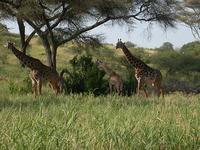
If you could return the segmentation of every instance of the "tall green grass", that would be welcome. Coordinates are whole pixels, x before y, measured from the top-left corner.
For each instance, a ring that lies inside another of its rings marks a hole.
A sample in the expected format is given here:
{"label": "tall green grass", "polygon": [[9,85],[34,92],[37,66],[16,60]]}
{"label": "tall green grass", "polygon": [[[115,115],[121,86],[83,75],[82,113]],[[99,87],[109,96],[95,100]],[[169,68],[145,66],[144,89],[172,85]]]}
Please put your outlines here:
{"label": "tall green grass", "polygon": [[93,95],[74,95],[62,96],[46,95],[35,98],[32,96],[11,95],[1,94],[0,97],[0,149],[200,149],[200,96],[186,96],[178,94],[167,96],[163,99],[158,99],[153,97],[146,99],[139,97],[129,97],[107,96],[94,97]]}

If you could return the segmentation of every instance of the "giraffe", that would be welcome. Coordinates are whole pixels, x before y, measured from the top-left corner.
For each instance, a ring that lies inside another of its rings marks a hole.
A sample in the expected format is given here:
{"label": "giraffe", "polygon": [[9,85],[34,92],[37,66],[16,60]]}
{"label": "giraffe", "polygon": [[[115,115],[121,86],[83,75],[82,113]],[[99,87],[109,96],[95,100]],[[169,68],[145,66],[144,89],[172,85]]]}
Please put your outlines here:
{"label": "giraffe", "polygon": [[29,76],[32,82],[32,90],[35,96],[40,95],[41,95],[42,85],[43,84],[49,82],[49,85],[53,90],[56,95],[61,92],[63,87],[62,88],[61,78],[56,70],[52,69],[52,68],[45,65],[38,59],[31,57],[23,53],[17,49],[15,47],[13,43],[9,42],[7,44],[7,48],[11,50],[16,57],[26,66],[31,69]]}
{"label": "giraffe", "polygon": [[161,93],[164,97],[164,94],[161,86],[162,82],[162,75],[160,71],[156,69],[151,68],[151,67],[146,64],[141,60],[133,55],[131,53],[122,41],[118,39],[118,41],[116,45],[116,49],[121,48],[119,49],[123,49],[122,50],[130,64],[135,68],[135,78],[136,78],[138,83],[137,90],[137,95],[140,95],[140,91],[142,88],[144,92],[146,97],[148,97],[148,94],[145,88],[145,85],[150,84],[153,86],[156,92],[158,97],[159,97]]}
{"label": "giraffe", "polygon": [[118,95],[122,95],[123,85],[123,81],[120,75],[115,72],[110,68],[106,65],[106,63],[102,61],[97,59],[96,63],[98,67],[100,70],[104,70],[105,72],[109,77],[109,85],[110,93],[112,93],[113,89],[116,91],[117,91]]}

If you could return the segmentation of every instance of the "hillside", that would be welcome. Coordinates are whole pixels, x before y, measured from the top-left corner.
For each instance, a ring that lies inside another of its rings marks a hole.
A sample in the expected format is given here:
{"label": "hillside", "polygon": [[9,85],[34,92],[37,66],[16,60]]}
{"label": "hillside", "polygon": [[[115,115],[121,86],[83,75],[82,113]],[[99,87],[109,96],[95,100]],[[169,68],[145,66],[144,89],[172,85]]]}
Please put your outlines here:
{"label": "hillside", "polygon": [[[160,69],[162,73],[164,78],[164,82],[167,90],[175,91],[178,90],[183,91],[183,90],[191,92],[192,91],[200,91],[200,82],[196,79],[200,78],[200,75],[198,71],[199,59],[198,57],[192,54],[184,55],[178,52],[169,51],[161,51],[151,50],[135,47],[137,48],[129,48],[132,54],[133,54],[145,62],[152,67]],[[108,66],[121,75],[124,80],[128,80],[131,72],[133,71],[127,62],[122,51],[119,49],[115,49],[115,45],[109,44],[104,44],[103,47],[94,48],[92,47],[80,47],[76,44],[68,43],[58,49],[57,61],[58,71],[60,71],[65,68],[70,70],[71,66],[69,62],[74,56],[88,55],[92,56],[94,63],[97,58],[102,60],[106,62]],[[1,60],[0,63],[1,72],[0,70],[0,78],[15,82],[26,79],[28,76],[28,70],[20,67],[19,62],[16,57],[3,46],[7,41],[11,41],[15,42],[17,47],[19,47],[19,35],[6,33],[3,35],[1,35],[0,46],[1,55],[0,53]],[[36,35],[31,41],[26,54],[39,59],[46,65],[46,60],[44,48]],[[15,74],[13,77],[13,73]]]}

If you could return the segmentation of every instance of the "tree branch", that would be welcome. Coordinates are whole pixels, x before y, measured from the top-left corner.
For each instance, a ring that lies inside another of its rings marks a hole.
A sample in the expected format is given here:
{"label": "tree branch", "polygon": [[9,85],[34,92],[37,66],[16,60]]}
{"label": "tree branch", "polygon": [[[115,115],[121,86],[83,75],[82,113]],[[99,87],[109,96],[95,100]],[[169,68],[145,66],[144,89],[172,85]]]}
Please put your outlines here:
{"label": "tree branch", "polygon": [[5,0],[0,0],[0,3],[7,4],[15,7],[16,8],[19,6],[15,4],[14,5],[13,1]]}
{"label": "tree branch", "polygon": [[111,20],[122,19],[126,19],[133,18],[140,21],[154,21],[154,20],[158,18],[156,17],[152,17],[151,19],[151,17],[146,19],[144,18],[138,18],[136,17],[140,14],[138,13],[134,15],[123,16],[111,17],[104,18],[103,20],[97,22],[92,25],[81,29],[77,31],[68,38],[63,40],[64,41],[59,42],[58,45],[59,46],[69,41],[74,39],[80,35],[81,34],[88,31],[93,29]]}
{"label": "tree branch", "polygon": [[23,46],[22,50],[25,54],[26,50],[26,49],[30,41],[33,37],[35,35],[36,31],[34,30],[28,37],[25,41],[24,48]]}
{"label": "tree branch", "polygon": [[48,20],[45,13],[45,9],[41,1],[42,0],[39,0],[39,5],[41,6],[42,10],[42,15],[44,20],[47,27],[47,29],[50,34],[51,39],[53,47],[55,48],[56,45],[55,44],[54,36],[51,28]]}
{"label": "tree branch", "polygon": [[83,28],[77,31],[68,38],[58,43],[58,47],[59,46],[75,38],[81,34],[85,32],[95,28],[110,20],[110,18],[108,17],[104,19],[98,22],[97,22],[94,24],[85,28]]}
{"label": "tree branch", "polygon": [[63,10],[58,18],[58,20],[52,25],[51,26],[51,30],[58,26],[61,21],[62,21],[65,14],[67,10],[70,10],[68,9],[72,6],[68,5],[67,7],[63,6],[66,5],[64,3],[62,4]]}

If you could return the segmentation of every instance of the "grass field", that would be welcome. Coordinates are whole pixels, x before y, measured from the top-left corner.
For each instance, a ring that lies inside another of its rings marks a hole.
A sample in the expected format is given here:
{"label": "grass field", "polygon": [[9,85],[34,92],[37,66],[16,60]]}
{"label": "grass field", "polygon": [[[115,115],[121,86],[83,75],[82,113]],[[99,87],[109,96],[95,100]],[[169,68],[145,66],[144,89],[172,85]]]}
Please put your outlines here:
{"label": "grass field", "polygon": [[7,95],[6,93],[0,95],[0,149],[200,149],[200,96],[186,96],[179,94],[170,95],[162,99],[153,98],[145,99],[134,96],[130,97],[106,96],[95,97],[91,95],[72,95],[55,97],[52,95],[46,95],[36,98],[29,95]]}
{"label": "grass field", "polygon": [[[181,150],[185,149],[200,150],[200,95],[185,95],[178,93],[167,95],[163,98],[158,99],[155,97],[146,98],[134,96],[128,97],[122,97],[114,95],[100,96],[96,97],[91,94],[84,93],[79,95],[60,95],[55,97],[47,87],[43,89],[43,95],[36,98],[32,95],[30,91],[19,93],[15,92],[11,93],[10,85],[24,85],[23,81],[28,77],[28,70],[19,67],[17,59],[8,51],[0,45],[1,53],[1,57],[6,59],[0,61],[0,149],[16,149],[20,150],[35,149],[89,149],[151,149],[168,149]],[[106,50],[102,49],[101,53],[93,51],[93,57],[97,56],[114,64],[114,68],[118,68],[119,73],[123,72],[121,69],[119,72],[119,62],[115,61],[122,54],[118,51],[114,51],[108,47]],[[59,59],[58,64],[59,69],[68,65],[68,61],[76,54],[72,50],[72,45],[68,45],[59,49],[58,54]],[[45,55],[42,50],[42,46],[37,44],[37,40],[33,40],[32,45],[28,52],[32,56],[39,58],[45,63]],[[112,60],[104,56],[113,55]]]}

